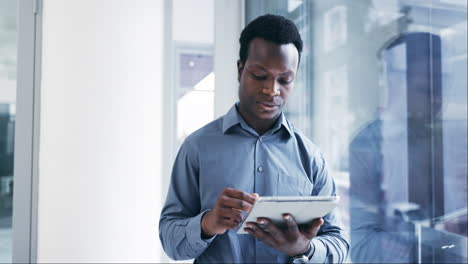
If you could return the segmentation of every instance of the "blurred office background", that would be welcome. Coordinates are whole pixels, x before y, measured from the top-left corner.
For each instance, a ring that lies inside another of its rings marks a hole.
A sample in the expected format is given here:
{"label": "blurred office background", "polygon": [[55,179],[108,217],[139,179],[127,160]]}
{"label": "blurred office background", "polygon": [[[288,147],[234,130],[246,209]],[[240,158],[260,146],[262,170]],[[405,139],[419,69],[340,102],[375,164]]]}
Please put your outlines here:
{"label": "blurred office background", "polygon": [[[0,0],[0,262],[24,261],[53,262],[168,262],[158,239],[158,220],[175,154],[185,137],[203,125],[224,114],[237,99],[236,64],[240,31],[248,22],[265,13],[281,14],[294,21],[301,32],[305,45],[295,89],[286,108],[287,117],[321,148],[327,159],[342,200],[339,210],[351,242],[351,252],[347,262],[364,263],[371,262],[468,263],[467,170],[467,0],[186,0],[37,0]],[[34,20],[36,24],[31,31],[21,29]],[[31,95],[34,101],[27,101],[24,95]],[[28,113],[26,104],[35,104]],[[22,62],[32,61],[29,69]],[[19,126],[29,121],[31,126]]]}

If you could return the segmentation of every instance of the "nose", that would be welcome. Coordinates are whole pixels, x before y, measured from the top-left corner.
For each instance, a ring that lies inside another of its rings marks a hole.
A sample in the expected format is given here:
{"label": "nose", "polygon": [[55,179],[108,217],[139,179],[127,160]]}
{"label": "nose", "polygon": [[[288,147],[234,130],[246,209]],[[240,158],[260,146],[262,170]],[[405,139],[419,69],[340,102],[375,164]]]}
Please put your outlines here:
{"label": "nose", "polygon": [[263,87],[262,90],[263,93],[271,97],[279,96],[280,94],[280,85],[276,80],[272,80],[274,81],[268,83],[266,82],[265,82]]}

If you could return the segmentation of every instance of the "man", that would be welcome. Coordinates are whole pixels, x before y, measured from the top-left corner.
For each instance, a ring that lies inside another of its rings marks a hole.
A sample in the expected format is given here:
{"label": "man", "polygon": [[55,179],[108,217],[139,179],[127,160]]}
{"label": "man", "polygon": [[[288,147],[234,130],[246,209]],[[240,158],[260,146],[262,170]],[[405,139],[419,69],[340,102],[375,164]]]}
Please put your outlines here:
{"label": "man", "polygon": [[344,238],[335,212],[305,225],[297,226],[293,216],[284,212],[285,228],[276,227],[269,219],[259,218],[257,223],[248,223],[246,230],[250,235],[237,235],[237,227],[259,196],[307,196],[314,195],[329,196],[336,195],[333,179],[328,175],[325,161],[316,146],[295,129],[283,115],[282,109],[294,85],[302,48],[302,41],[295,24],[281,16],[265,15],[253,20],[240,35],[240,58],[238,62],[239,102],[232,107],[226,115],[212,122],[189,136],[182,145],[175,162],[166,203],[161,213],[160,236],[165,252],[173,259],[180,260],[195,258],[195,262],[236,263],[267,263],[344,262],[349,246]]}

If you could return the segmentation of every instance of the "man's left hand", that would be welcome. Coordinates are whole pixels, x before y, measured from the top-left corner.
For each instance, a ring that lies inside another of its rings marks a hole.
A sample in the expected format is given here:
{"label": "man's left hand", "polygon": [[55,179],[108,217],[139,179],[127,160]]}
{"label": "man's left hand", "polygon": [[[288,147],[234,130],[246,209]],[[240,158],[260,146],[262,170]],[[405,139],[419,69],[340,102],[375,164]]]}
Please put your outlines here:
{"label": "man's left hand", "polygon": [[320,218],[315,219],[304,226],[299,227],[296,222],[293,216],[289,214],[284,214],[283,218],[286,224],[285,228],[280,228],[273,223],[269,218],[258,218],[256,223],[254,222],[248,222],[245,231],[254,236],[266,244],[283,252],[293,257],[303,254],[309,250],[310,242],[316,235],[324,221]]}

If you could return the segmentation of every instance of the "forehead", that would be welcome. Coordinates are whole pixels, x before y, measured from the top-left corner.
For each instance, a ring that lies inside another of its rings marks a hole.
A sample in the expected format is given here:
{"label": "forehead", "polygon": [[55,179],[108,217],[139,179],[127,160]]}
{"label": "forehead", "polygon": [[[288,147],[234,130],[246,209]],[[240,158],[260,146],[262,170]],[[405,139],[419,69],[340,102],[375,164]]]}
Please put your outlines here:
{"label": "forehead", "polygon": [[252,66],[250,65],[260,64],[265,68],[278,70],[284,72],[289,71],[296,72],[298,64],[299,56],[297,49],[293,43],[285,44],[276,44],[270,41],[265,40],[260,38],[255,38],[250,42],[246,66]]}

